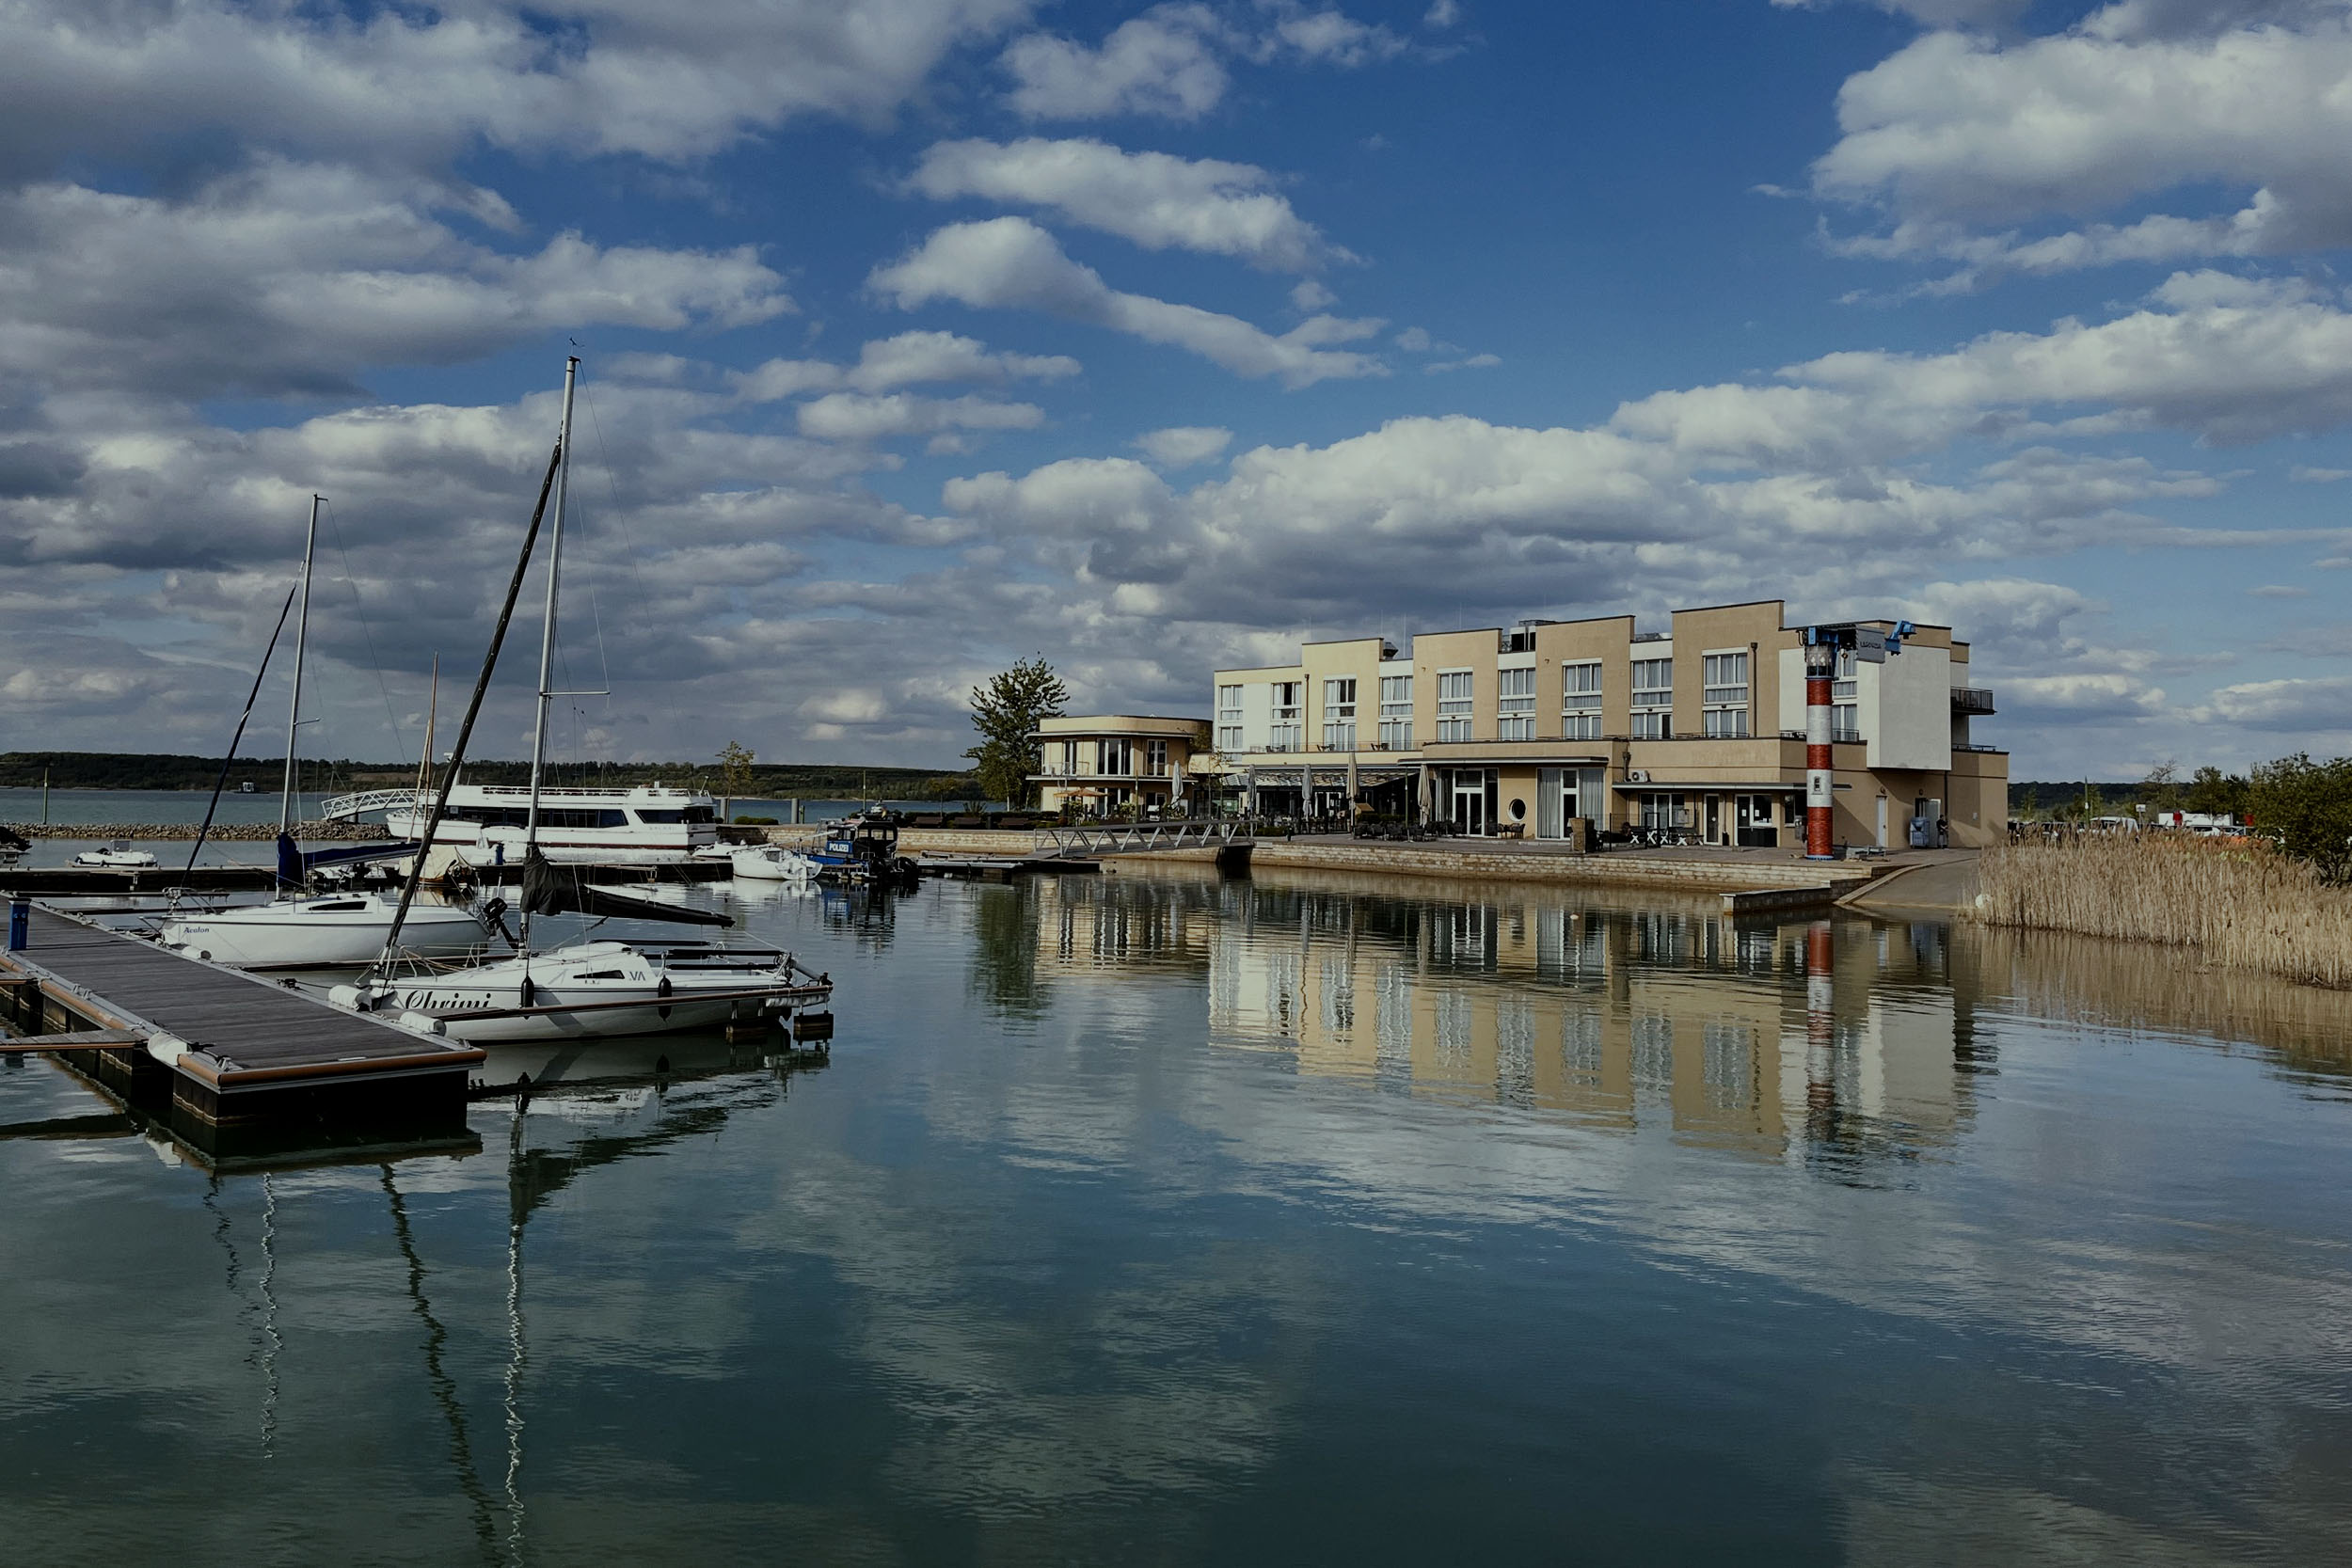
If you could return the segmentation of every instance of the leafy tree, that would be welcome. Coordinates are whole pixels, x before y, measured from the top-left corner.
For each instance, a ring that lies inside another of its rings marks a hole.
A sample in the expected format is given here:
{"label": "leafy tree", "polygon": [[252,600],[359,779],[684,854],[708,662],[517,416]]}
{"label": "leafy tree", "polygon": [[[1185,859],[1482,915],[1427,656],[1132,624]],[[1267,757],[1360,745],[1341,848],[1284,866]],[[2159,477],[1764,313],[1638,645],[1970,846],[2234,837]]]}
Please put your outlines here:
{"label": "leafy tree", "polygon": [[2146,805],[2151,812],[2161,813],[2181,810],[2184,791],[2178,778],[2178,766],[2176,761],[2169,759],[2149,772],[2137,792],[2137,801]]}
{"label": "leafy tree", "polygon": [[2330,880],[2343,881],[2352,868],[2352,757],[2316,763],[2306,753],[2301,752],[2256,766],[2246,788],[2246,804],[2256,830],[2274,839],[2287,854],[2312,863]]}
{"label": "leafy tree", "polygon": [[2087,822],[2106,814],[2106,802],[2104,795],[2095,784],[2086,782],[2082,794],[2061,808],[2060,816],[2078,821]]}
{"label": "leafy tree", "polygon": [[1021,661],[973,689],[971,704],[974,725],[982,740],[962,754],[975,760],[979,782],[986,795],[1018,808],[1030,804],[1029,776],[1036,752],[1030,736],[1043,719],[1063,715],[1068,689],[1041,656]]}
{"label": "leafy tree", "polygon": [[732,740],[717,755],[718,760],[723,805],[729,805],[734,800],[750,796],[755,788],[753,768],[756,752]]}
{"label": "leafy tree", "polygon": [[2197,768],[2185,795],[2185,809],[2201,814],[2239,816],[2246,807],[2247,781],[2240,777],[2226,775],[2217,767],[2208,765]]}

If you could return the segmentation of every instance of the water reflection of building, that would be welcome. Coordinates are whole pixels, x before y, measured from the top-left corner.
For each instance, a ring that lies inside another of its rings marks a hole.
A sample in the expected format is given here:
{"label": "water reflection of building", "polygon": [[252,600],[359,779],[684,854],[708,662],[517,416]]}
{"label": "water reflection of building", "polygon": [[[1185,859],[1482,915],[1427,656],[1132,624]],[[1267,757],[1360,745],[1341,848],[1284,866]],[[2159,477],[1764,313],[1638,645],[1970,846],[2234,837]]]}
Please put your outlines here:
{"label": "water reflection of building", "polygon": [[1217,1044],[1290,1053],[1305,1072],[1363,1078],[1386,1086],[1550,1109],[1628,1128],[1660,1119],[1679,1132],[1776,1151],[1807,1145],[1883,1154],[1947,1142],[1967,1113],[1966,1077],[1955,1067],[1963,1007],[1944,980],[1940,939],[1915,945],[1910,930],[1849,924],[1831,932],[1826,1010],[1808,1006],[1806,927],[1737,924],[1699,908],[1633,911],[1589,905],[1478,898],[1409,904],[1253,887],[1240,919],[1216,926],[1210,947],[1210,1030]]}
{"label": "water reflection of building", "polygon": [[1216,1046],[1285,1054],[1306,1074],[1360,1080],[1375,1087],[1559,1112],[1626,1129],[1652,1124],[1764,1154],[1800,1153],[1839,1168],[1908,1157],[1949,1141],[1970,1114],[1970,1072],[1979,1063],[1971,986],[1956,986],[1943,927],[1838,922],[1821,949],[1811,923],[1732,922],[1703,903],[1632,910],[1544,890],[1432,883],[1451,895],[1397,896],[1344,875],[1225,880],[1167,867],[1154,874],[1043,879],[985,894],[982,989],[1001,1007],[1035,1006],[1055,982],[1206,981],[1208,1036]]}

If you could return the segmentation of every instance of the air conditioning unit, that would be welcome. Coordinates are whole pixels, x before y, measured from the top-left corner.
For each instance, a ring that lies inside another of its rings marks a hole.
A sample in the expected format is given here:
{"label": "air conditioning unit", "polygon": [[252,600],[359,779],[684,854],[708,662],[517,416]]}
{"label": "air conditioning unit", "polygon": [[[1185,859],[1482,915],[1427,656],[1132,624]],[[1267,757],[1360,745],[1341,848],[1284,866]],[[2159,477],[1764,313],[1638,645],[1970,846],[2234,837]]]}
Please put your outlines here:
{"label": "air conditioning unit", "polygon": [[1629,769],[1627,775],[1627,782],[1633,784],[1647,784],[1651,782],[1649,770],[1638,769]]}

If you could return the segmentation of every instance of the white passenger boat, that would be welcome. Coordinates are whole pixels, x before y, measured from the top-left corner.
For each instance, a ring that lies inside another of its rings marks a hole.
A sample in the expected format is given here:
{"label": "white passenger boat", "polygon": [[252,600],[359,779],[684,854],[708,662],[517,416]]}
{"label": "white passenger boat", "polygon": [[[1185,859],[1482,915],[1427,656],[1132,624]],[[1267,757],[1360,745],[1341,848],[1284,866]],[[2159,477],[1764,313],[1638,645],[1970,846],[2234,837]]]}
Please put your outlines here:
{"label": "white passenger boat", "polygon": [[815,877],[818,868],[818,863],[809,856],[783,846],[771,844],[737,849],[731,856],[733,876],[740,879],[787,881],[806,879]]}
{"label": "white passenger boat", "polygon": [[79,852],[72,860],[74,866],[87,868],[141,869],[156,867],[159,863],[156,856],[151,852],[133,849],[127,840],[117,840],[103,848]]}
{"label": "white passenger boat", "polygon": [[[644,800],[677,818],[647,825],[688,830],[675,859],[717,837],[708,797],[651,789],[600,792],[553,790],[544,784],[545,747],[553,668],[565,491],[578,358],[567,359],[560,431],[539,507],[554,498],[529,788],[482,793],[518,812],[521,921],[515,958],[444,970],[401,961],[389,950],[357,983],[329,992],[337,1004],[390,1017],[406,1028],[473,1041],[532,1041],[683,1031],[783,1016],[831,998],[831,983],[777,948],[703,942],[580,942],[535,953],[532,946],[532,916],[572,911],[595,913],[601,898],[578,872],[552,872],[541,847],[546,833],[573,839],[602,825],[568,830],[551,824],[550,813],[608,809],[580,802],[585,794],[619,797],[612,809],[642,820]],[[453,764],[459,767],[512,615],[540,524],[534,515],[459,736]],[[441,785],[440,805],[423,810],[412,836],[435,841],[458,787],[454,775]],[[410,918],[425,856],[418,856],[405,895]],[[485,843],[503,848],[501,825],[484,824]],[[642,900],[630,900],[639,918],[652,911]]]}
{"label": "white passenger boat", "polygon": [[[558,863],[647,864],[674,863],[710,853],[718,839],[715,800],[706,793],[660,785],[614,788],[542,785],[539,792],[537,847],[549,862]],[[532,790],[527,785],[474,785],[461,781],[454,785],[433,843],[451,848],[466,863],[478,867],[520,863],[529,832]],[[322,814],[329,819],[353,820],[378,811],[394,838],[414,839],[421,835],[432,812],[433,795],[415,789],[389,789],[346,795],[326,801]]]}
{"label": "white passenger boat", "polygon": [[[190,956],[243,968],[304,968],[367,965],[380,957],[398,902],[372,891],[278,899],[267,904],[175,915],[161,927],[160,945]],[[448,905],[420,905],[411,909],[401,931],[403,951],[423,958],[462,958],[484,949],[488,928],[473,911]]]}

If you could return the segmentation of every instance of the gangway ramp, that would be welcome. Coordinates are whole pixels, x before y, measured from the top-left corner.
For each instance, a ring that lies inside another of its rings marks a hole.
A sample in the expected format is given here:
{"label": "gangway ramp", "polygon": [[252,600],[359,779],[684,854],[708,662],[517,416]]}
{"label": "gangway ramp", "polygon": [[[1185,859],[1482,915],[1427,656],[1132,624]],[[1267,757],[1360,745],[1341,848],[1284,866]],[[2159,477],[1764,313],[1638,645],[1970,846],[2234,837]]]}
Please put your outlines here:
{"label": "gangway ramp", "polygon": [[1232,821],[1185,820],[1160,822],[1087,824],[1037,829],[1032,841],[1032,855],[1042,858],[1080,859],[1180,850],[1213,850],[1219,865],[1246,864],[1255,838],[1243,825]]}

